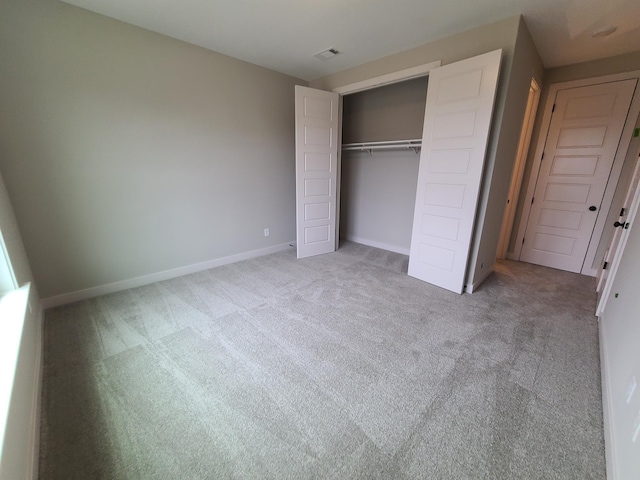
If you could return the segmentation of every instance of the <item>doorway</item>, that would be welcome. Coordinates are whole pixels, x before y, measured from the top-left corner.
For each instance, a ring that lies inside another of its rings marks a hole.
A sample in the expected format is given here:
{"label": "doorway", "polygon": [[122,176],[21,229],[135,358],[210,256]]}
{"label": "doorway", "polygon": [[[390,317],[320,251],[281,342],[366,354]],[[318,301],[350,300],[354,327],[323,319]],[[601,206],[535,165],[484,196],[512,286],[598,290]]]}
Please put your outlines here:
{"label": "doorway", "polygon": [[624,156],[619,150],[638,79],[618,76],[552,85],[550,91],[543,121],[543,130],[539,137],[533,169],[529,184],[520,230],[516,243],[519,260],[573,272],[594,275],[592,264],[620,171],[620,166]]}
{"label": "doorway", "polygon": [[497,258],[503,260],[507,257],[510,239],[512,235],[513,226],[525,168],[528,154],[540,96],[540,87],[536,81],[532,77],[530,87],[522,130],[521,131],[516,160],[513,172],[504,214],[498,249]]}

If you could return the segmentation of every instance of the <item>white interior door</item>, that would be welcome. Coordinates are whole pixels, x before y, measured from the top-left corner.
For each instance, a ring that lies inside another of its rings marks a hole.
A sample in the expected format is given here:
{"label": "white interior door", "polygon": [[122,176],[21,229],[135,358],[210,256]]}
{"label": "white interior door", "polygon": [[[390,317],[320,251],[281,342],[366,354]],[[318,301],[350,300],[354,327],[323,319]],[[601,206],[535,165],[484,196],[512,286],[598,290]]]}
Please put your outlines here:
{"label": "white interior door", "polygon": [[620,240],[624,232],[625,228],[628,229],[628,217],[632,203],[637,194],[638,189],[640,182],[640,157],[638,157],[631,182],[627,191],[620,215],[612,227],[614,228],[614,233],[606,253],[604,257],[603,264],[597,275],[597,281],[598,303],[596,313],[598,317],[603,312],[607,297],[603,294],[607,283],[610,280],[609,273],[613,264],[613,260],[618,254],[620,244]]}
{"label": "white interior door", "polygon": [[637,80],[633,79],[558,91],[533,199],[520,260],[578,273],[582,268],[589,245],[636,84]]}
{"label": "white interior door", "polygon": [[462,293],[482,175],[500,65],[502,50],[492,52],[434,69],[430,74],[426,105],[409,263],[409,275],[455,292]]}
{"label": "white interior door", "polygon": [[339,112],[339,94],[300,86],[295,86],[296,184],[296,217],[297,257],[302,258],[332,252],[336,250],[337,183]]}

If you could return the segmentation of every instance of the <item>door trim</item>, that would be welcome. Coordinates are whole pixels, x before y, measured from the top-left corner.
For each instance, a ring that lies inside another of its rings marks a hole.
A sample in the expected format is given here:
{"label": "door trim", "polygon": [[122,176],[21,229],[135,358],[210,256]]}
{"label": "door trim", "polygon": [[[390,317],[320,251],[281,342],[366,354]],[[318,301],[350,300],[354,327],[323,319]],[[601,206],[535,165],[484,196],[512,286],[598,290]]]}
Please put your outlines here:
{"label": "door trim", "polygon": [[522,182],[536,118],[541,92],[541,88],[535,78],[531,78],[530,93],[528,97],[526,110],[520,137],[517,156],[512,175],[509,191],[508,201],[503,218],[503,223],[501,229],[497,258],[501,259],[510,258],[508,250],[509,244],[512,234],[516,211],[522,188]]}
{"label": "door trim", "polygon": [[341,95],[346,95],[401,82],[421,77],[428,76],[430,71],[441,66],[441,60],[437,60],[432,62],[389,73],[379,76],[373,77],[360,81],[334,88],[332,91]]}
{"label": "door trim", "polygon": [[[522,245],[531,211],[531,206],[540,170],[541,162],[547,139],[551,122],[552,111],[556,96],[559,90],[581,87],[632,79],[639,79],[634,93],[620,139],[619,145],[628,145],[631,139],[636,120],[640,112],[640,70],[635,71],[551,84],[547,96],[540,131],[538,135],[534,156],[522,213],[520,221],[513,255],[519,260],[522,252]],[[592,267],[597,249],[600,242],[608,214],[620,175],[626,154],[627,148],[618,148],[614,160],[609,178],[605,190],[601,207],[598,213],[592,236],[585,258],[581,272],[582,275],[596,276],[598,269]]]}
{"label": "door trim", "polygon": [[[638,204],[640,201],[640,184],[634,182],[638,182],[638,174],[640,167],[640,147],[639,152],[635,155],[636,161],[633,175],[624,199],[623,208],[629,209],[625,215],[621,215],[618,219],[622,218],[627,227],[616,231],[612,237],[609,249],[605,254],[605,258],[610,257],[610,266],[603,284],[601,285],[596,310],[596,316],[601,317],[605,309],[614,279],[620,264],[620,260],[623,254],[629,232],[627,229],[631,226],[634,221],[637,214]],[[612,252],[611,248],[616,234],[620,234]],[[601,271],[605,271],[602,267]],[[631,199],[628,198],[631,194]]]}

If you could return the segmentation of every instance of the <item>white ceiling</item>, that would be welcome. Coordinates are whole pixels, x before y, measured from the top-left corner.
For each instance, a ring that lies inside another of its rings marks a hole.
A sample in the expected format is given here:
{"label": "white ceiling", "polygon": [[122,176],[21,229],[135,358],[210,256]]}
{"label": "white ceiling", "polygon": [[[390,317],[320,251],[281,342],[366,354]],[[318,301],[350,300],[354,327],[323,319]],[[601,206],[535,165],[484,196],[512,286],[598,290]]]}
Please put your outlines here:
{"label": "white ceiling", "polygon": [[[523,15],[546,67],[560,66],[640,50],[640,1],[634,0],[268,0],[64,0],[71,4],[234,57],[307,80],[311,80],[438,39],[518,14]],[[598,39],[590,37],[593,32],[604,25],[618,26],[618,30],[610,36]],[[329,48],[336,48],[341,54],[323,62],[312,55]]]}

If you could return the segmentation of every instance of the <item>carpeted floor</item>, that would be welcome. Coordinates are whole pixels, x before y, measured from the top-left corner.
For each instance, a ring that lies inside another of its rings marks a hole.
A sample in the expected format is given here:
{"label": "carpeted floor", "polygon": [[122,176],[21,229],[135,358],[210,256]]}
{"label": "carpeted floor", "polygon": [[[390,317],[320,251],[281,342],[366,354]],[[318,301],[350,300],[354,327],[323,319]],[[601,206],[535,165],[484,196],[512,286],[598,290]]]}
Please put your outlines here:
{"label": "carpeted floor", "polygon": [[604,451],[594,279],[523,263],[503,262],[477,292],[460,296],[406,276],[407,256],[347,242],[337,253],[297,261],[292,250],[46,311],[40,479],[306,479],[311,478],[360,479],[498,479],[605,478]]}

